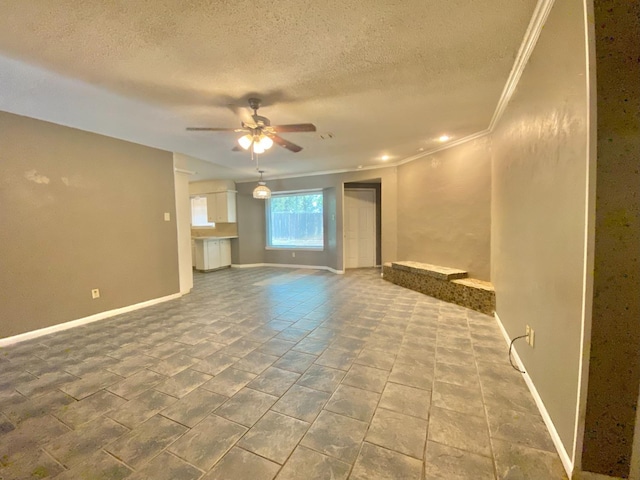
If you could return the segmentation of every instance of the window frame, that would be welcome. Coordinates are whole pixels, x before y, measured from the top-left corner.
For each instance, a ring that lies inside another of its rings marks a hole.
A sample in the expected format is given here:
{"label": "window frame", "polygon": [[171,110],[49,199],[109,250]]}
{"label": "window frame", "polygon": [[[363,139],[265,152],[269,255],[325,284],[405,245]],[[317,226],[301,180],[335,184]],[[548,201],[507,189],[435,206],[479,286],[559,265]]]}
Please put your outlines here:
{"label": "window frame", "polygon": [[[265,250],[276,250],[291,251],[295,250],[308,251],[324,251],[326,242],[325,213],[325,201],[323,189],[314,189],[290,191],[273,192],[270,198],[265,201]],[[287,245],[271,245],[271,202],[273,198],[292,196],[303,196],[305,195],[320,195],[322,202],[322,246]]]}
{"label": "window frame", "polygon": [[198,195],[190,195],[190,222],[191,228],[196,229],[215,229],[215,222],[208,222],[204,224],[193,224],[194,218],[194,200],[198,200],[203,199],[205,200],[205,204],[206,210],[205,216],[208,220],[208,200],[206,194],[202,194]]}

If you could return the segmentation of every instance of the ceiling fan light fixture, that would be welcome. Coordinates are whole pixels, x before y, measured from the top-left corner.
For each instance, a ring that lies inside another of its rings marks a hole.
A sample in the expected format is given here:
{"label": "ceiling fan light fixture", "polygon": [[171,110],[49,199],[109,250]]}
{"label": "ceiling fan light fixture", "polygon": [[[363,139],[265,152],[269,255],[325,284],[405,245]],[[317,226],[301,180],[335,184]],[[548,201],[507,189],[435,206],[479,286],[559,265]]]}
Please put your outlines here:
{"label": "ceiling fan light fixture", "polygon": [[265,150],[266,150],[270,149],[273,145],[273,140],[269,137],[265,135],[261,135],[259,141],[257,142],[259,146]]}
{"label": "ceiling fan light fixture", "polygon": [[238,143],[243,149],[248,150],[251,145],[253,141],[253,136],[249,134],[246,134],[238,139]]}
{"label": "ceiling fan light fixture", "polygon": [[262,179],[263,172],[264,171],[260,170],[260,179],[258,183],[253,192],[253,198],[258,199],[267,199],[271,198],[271,191],[266,185],[266,181],[265,183]]}
{"label": "ceiling fan light fixture", "polygon": [[[276,143],[280,146],[294,153],[300,152],[303,148],[281,137],[278,133],[313,132],[317,131],[316,126],[310,123],[305,123],[281,125],[271,125],[271,121],[266,117],[257,114],[261,101],[257,98],[249,98],[249,108],[254,111],[252,115],[240,115],[248,121],[241,121],[241,128],[197,127],[187,127],[186,131],[236,132],[246,132],[237,141],[241,148],[252,153],[260,154],[271,148]],[[328,133],[326,137],[331,138],[332,134]],[[232,151],[239,151],[239,149],[234,147]]]}

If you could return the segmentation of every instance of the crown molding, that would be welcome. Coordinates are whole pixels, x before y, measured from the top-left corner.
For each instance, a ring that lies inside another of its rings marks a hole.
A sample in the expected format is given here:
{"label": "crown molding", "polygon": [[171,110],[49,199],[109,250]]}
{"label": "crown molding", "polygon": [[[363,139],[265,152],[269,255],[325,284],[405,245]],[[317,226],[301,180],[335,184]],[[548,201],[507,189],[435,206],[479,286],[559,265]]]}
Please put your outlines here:
{"label": "crown molding", "polygon": [[521,77],[538,40],[555,0],[539,0],[537,4],[514,63],[511,71],[498,102],[488,128],[489,133],[493,131],[500,120],[507,106],[515,91]]}
{"label": "crown molding", "polygon": [[553,5],[555,0],[539,0],[535,8],[530,22],[525,33],[524,37],[517,54],[515,61],[497,104],[493,115],[487,129],[467,136],[460,139],[437,148],[408,157],[396,163],[396,167],[425,157],[440,151],[448,149],[492,133],[503,115],[505,110],[515,91],[521,77],[532,53]]}
{"label": "crown molding", "polygon": [[484,130],[464,137],[436,148],[426,151],[420,153],[406,158],[394,164],[394,166],[399,166],[428,156],[440,151],[446,150],[462,144],[476,139],[481,138],[489,134],[491,132],[488,130]]}
{"label": "crown molding", "polygon": [[[323,171],[311,172],[278,176],[271,176],[267,179],[263,179],[266,182],[285,179],[308,177],[326,175],[355,172],[359,172],[369,170],[378,170],[395,167],[398,163],[396,163],[383,165],[373,165],[360,168],[339,169]],[[256,183],[255,179],[250,180],[235,180],[235,184],[252,183]]]}

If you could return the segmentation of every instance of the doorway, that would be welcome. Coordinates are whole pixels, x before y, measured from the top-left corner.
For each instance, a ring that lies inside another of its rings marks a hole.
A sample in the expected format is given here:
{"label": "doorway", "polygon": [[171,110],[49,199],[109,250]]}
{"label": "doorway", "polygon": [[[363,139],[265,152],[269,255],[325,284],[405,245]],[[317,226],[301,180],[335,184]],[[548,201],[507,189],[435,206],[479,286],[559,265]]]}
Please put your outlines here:
{"label": "doorway", "polygon": [[377,237],[376,206],[376,188],[344,188],[344,226],[345,258],[345,268],[360,268],[376,266]]}

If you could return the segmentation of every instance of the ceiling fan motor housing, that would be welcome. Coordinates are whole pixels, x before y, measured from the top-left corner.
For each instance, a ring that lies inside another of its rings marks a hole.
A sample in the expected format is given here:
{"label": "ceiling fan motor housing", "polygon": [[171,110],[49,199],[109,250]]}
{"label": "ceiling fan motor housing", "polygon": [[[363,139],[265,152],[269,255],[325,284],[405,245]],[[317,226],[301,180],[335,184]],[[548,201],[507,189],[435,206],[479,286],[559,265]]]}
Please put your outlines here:
{"label": "ceiling fan motor housing", "polygon": [[254,111],[261,107],[261,100],[258,98],[252,97],[254,98],[249,98],[248,101],[250,108],[254,110]]}

